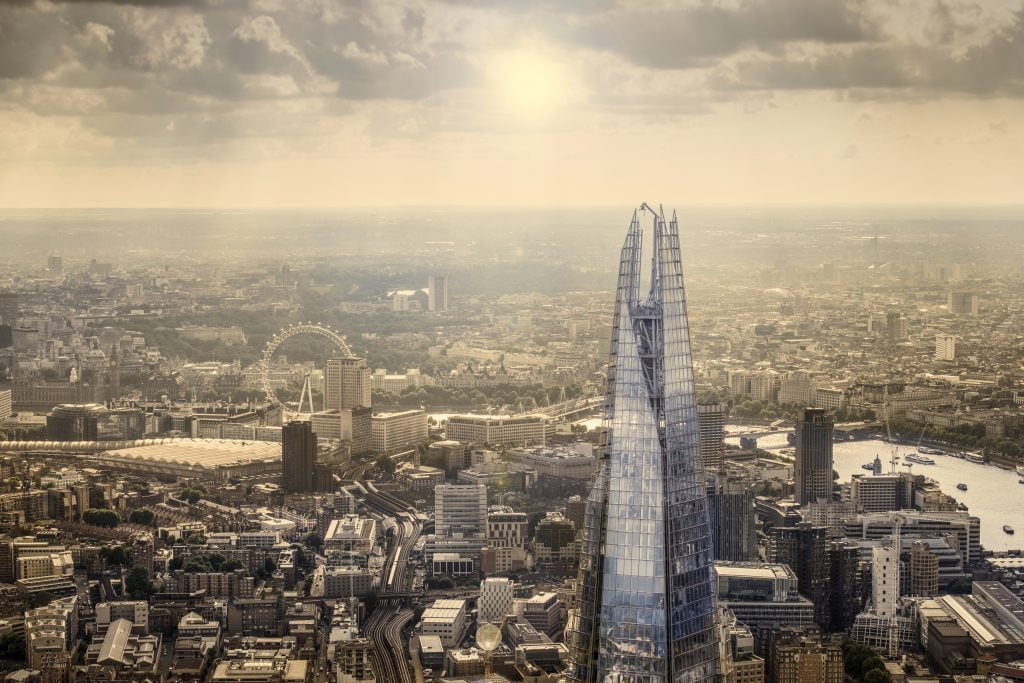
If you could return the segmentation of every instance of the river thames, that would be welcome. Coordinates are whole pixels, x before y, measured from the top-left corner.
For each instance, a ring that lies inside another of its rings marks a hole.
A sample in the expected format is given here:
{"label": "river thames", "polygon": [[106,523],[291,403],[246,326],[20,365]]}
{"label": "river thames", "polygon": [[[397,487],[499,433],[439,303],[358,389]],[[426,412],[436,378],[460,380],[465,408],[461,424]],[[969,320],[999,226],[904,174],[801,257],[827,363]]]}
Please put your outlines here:
{"label": "river thames", "polygon": [[[981,519],[981,543],[987,550],[1000,551],[1024,548],[1024,484],[1017,483],[1020,478],[1015,472],[1004,470],[993,465],[979,464],[949,456],[933,455],[934,465],[914,464],[911,470],[916,474],[922,474],[938,482],[942,490],[967,506],[971,514]],[[892,445],[879,440],[853,441],[834,444],[834,467],[843,482],[849,482],[851,474],[871,475],[860,466],[872,462],[877,454],[883,460],[883,474],[889,471]],[[787,447],[785,433],[758,438],[758,447],[773,450]],[[907,471],[902,456],[916,451],[915,447],[897,446],[897,452],[900,456],[898,471]],[[1005,523],[1016,529],[1016,535],[1008,535],[1001,530]],[[960,482],[968,485],[968,491],[960,491],[956,487]],[[726,443],[738,445],[738,438],[727,438]]]}

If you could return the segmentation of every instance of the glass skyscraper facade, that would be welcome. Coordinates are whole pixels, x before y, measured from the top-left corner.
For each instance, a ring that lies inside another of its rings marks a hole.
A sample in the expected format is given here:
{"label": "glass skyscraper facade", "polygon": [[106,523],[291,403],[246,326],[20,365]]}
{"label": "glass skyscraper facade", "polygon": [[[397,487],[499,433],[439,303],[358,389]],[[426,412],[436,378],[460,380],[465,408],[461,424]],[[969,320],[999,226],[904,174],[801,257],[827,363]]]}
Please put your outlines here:
{"label": "glass skyscraper facade", "polygon": [[621,254],[614,315],[605,420],[607,438],[604,456],[587,504],[579,578],[578,611],[570,621],[568,635],[573,654],[574,680],[582,682],[656,683],[712,681],[715,677],[715,648],[713,562],[704,474],[699,452],[699,434],[677,219],[643,205],[639,213],[654,213],[648,287],[641,286],[644,258],[640,218],[635,211]]}

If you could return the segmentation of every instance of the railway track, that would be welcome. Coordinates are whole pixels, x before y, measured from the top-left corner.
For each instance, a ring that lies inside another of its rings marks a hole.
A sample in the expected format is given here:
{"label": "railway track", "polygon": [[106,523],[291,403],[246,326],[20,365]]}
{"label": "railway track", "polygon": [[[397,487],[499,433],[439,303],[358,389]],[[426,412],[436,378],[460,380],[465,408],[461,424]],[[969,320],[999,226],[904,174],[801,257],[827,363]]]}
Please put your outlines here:
{"label": "railway track", "polygon": [[[408,649],[402,639],[402,631],[412,619],[414,611],[403,607],[404,601],[399,598],[381,598],[364,628],[364,634],[374,646],[372,660],[377,679],[381,683],[415,683],[406,654]],[[422,525],[413,517],[402,503],[388,494],[370,490],[365,497],[367,504],[387,514],[393,515],[397,524],[391,548],[383,566],[381,592],[402,591],[406,585],[406,572],[410,553],[422,530]]]}

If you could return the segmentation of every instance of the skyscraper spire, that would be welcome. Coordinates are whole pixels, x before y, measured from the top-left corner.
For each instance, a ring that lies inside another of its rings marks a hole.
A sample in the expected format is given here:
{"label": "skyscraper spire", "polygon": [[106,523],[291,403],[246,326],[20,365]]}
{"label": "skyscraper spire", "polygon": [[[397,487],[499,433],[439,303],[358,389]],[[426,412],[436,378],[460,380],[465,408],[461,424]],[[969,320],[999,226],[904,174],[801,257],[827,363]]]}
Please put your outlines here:
{"label": "skyscraper spire", "polygon": [[642,231],[635,211],[622,249],[614,314],[605,419],[607,448],[587,504],[580,571],[578,612],[570,621],[568,632],[573,655],[575,680],[586,683],[609,680],[625,680],[655,683],[712,681],[715,675],[713,562],[704,476],[699,453],[698,425],[677,220],[665,221],[663,209],[656,212],[643,204],[654,215],[650,288],[644,297],[640,290]]}

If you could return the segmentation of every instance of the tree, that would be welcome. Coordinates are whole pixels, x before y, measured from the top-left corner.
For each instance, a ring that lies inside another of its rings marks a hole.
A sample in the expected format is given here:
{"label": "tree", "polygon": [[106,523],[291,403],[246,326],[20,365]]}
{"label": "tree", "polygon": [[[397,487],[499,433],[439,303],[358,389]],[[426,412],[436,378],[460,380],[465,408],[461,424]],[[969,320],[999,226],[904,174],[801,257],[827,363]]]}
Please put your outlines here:
{"label": "tree", "polygon": [[891,680],[889,673],[883,669],[876,668],[868,671],[863,678],[864,683],[889,683]]}
{"label": "tree", "polygon": [[226,573],[235,571],[235,570],[243,568],[243,566],[241,562],[235,559],[228,559],[223,562],[220,567],[220,571]]}
{"label": "tree", "polygon": [[131,559],[127,549],[123,546],[105,546],[99,550],[100,556],[105,559],[108,565],[112,565],[129,566],[131,563]]}
{"label": "tree", "polygon": [[882,659],[876,655],[872,653],[873,654],[862,661],[860,666],[861,670],[861,675],[864,676],[869,672],[876,669],[882,669],[884,672],[884,663]]}
{"label": "tree", "polygon": [[264,562],[264,570],[268,575],[272,575],[277,569],[277,565],[273,558],[267,557]]}
{"label": "tree", "polygon": [[0,636],[0,659],[9,662],[17,662],[24,661],[25,647],[25,641],[23,635],[7,632]]}
{"label": "tree", "polygon": [[149,597],[154,591],[150,580],[148,574],[144,568],[140,567],[134,567],[129,571],[125,580],[125,588],[133,599],[144,599]]}
{"label": "tree", "polygon": [[388,475],[393,475],[396,468],[396,466],[393,460],[385,455],[381,455],[375,462],[377,468]]}
{"label": "tree", "polygon": [[82,516],[82,520],[87,524],[109,528],[117,527],[121,521],[119,516],[115,511],[95,508],[90,508],[85,511]]}
{"label": "tree", "polygon": [[217,553],[212,553],[205,556],[214,572],[220,572],[225,561],[224,556]]}
{"label": "tree", "polygon": [[323,540],[320,535],[314,532],[310,532],[303,537],[303,544],[316,552],[319,552],[323,545]]}
{"label": "tree", "polygon": [[155,514],[152,510],[145,508],[139,508],[131,513],[128,521],[131,523],[149,526],[154,525],[155,519]]}
{"label": "tree", "polygon": [[208,556],[200,554],[192,557],[184,564],[183,569],[185,573],[210,573],[214,571]]}
{"label": "tree", "polygon": [[168,571],[175,571],[182,568],[184,564],[184,561],[182,557],[173,557],[168,563]]}
{"label": "tree", "polygon": [[187,540],[187,545],[200,545],[205,544],[206,540],[203,534],[199,533],[191,533]]}

